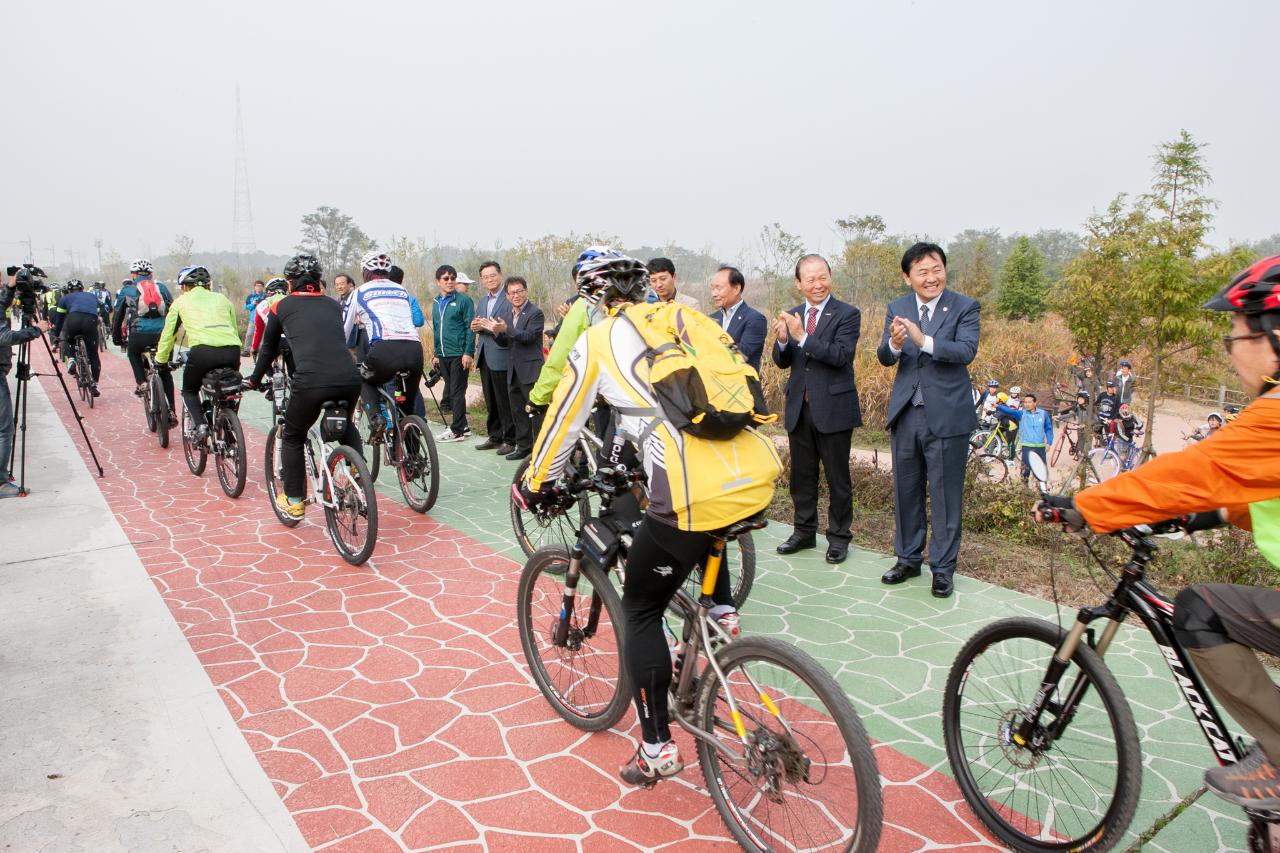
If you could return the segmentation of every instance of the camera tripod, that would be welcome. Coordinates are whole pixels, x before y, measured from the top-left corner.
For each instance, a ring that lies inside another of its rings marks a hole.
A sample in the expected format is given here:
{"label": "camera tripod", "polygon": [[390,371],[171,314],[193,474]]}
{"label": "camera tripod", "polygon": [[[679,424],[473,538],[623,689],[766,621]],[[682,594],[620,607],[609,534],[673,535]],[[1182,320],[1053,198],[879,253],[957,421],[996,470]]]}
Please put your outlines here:
{"label": "camera tripod", "polygon": [[[39,339],[43,341],[53,369],[52,373],[38,373],[31,370],[31,340],[19,343],[16,372],[17,390],[13,403],[14,425],[14,439],[10,454],[10,472],[19,471],[17,482],[20,496],[25,496],[29,493],[25,485],[25,461],[28,399],[30,378],[43,375],[57,377],[67,401],[79,427],[86,447],[94,463],[100,478],[104,476],[104,471],[97,457],[81,416],[70,393],[47,335],[42,334]],[[33,315],[21,311],[20,329],[31,325]]]}

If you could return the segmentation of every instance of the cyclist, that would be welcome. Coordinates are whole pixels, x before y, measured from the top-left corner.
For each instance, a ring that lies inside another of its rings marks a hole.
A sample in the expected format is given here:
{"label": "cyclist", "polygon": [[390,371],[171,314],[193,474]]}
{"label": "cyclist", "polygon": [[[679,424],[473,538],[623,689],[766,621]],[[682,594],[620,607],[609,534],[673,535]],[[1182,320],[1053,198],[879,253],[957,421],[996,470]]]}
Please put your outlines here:
{"label": "cyclist", "polygon": [[349,416],[355,412],[361,389],[360,377],[346,347],[342,308],[338,302],[324,296],[321,264],[312,255],[294,256],[283,269],[290,294],[270,302],[265,332],[261,337],[256,364],[247,384],[252,388],[259,387],[285,343],[292,354],[289,402],[285,411],[281,442],[283,492],[275,496],[276,506],[292,517],[301,517],[305,514],[306,479],[303,449],[308,431],[320,416],[325,402],[346,401],[348,417],[343,443],[360,452],[362,448],[360,437]]}
{"label": "cyclist", "polygon": [[1003,405],[997,406],[1001,416],[1017,423],[1019,428],[1018,445],[1021,457],[1021,478],[1025,485],[1031,473],[1030,459],[1032,455],[1038,456],[1048,471],[1047,448],[1053,444],[1053,423],[1052,418],[1047,410],[1038,409],[1036,394],[1028,392],[1022,397],[1024,405],[1020,408]]}
{"label": "cyclist", "polygon": [[985,420],[994,414],[997,403],[997,398],[1000,392],[1000,384],[998,380],[989,379],[986,384],[986,390],[977,397],[975,407],[981,419]]}
{"label": "cyclist", "polygon": [[194,427],[193,438],[201,442],[209,430],[200,400],[200,391],[203,378],[210,371],[219,368],[239,368],[241,340],[238,333],[234,307],[226,297],[211,290],[212,278],[204,266],[187,266],[179,272],[178,283],[183,292],[172,304],[167,313],[156,356],[157,363],[166,364],[172,358],[177,332],[184,330],[189,348],[182,378],[182,399]]}
{"label": "cyclist", "polygon": [[1224,424],[1223,416],[1219,413],[1215,411],[1210,413],[1207,417],[1206,424],[1196,429],[1188,436],[1184,436],[1184,440],[1199,441],[1206,439],[1216,433]]}
{"label": "cyclist", "polygon": [[410,415],[416,406],[424,361],[421,341],[414,325],[408,292],[389,278],[393,263],[386,253],[375,250],[365,254],[361,262],[364,283],[355,291],[347,308],[344,321],[344,340],[350,337],[355,325],[363,326],[368,336],[369,348],[359,370],[364,382],[361,397],[371,425],[371,436],[378,436],[385,428],[385,419],[378,414],[379,395],[378,388],[394,378],[399,371],[406,371],[406,398],[401,406],[403,412]]}
{"label": "cyclist", "polygon": [[[265,331],[272,306],[283,298],[290,291],[286,278],[276,277],[266,283],[263,294],[252,294],[250,298],[255,295],[261,297],[254,303],[250,317],[251,327],[248,332],[248,336],[251,340],[250,353],[253,358],[257,358],[261,341]],[[285,352],[289,351],[286,345]]]}
{"label": "cyclist", "polygon": [[[110,323],[112,341],[116,346],[125,348],[136,386],[135,395],[142,397],[145,393],[145,371],[142,356],[146,349],[158,346],[165,322],[164,314],[172,302],[172,297],[166,286],[153,280],[151,262],[145,259],[135,259],[130,266],[131,278],[123,280],[116,295],[114,310]],[[162,383],[169,405],[171,428],[178,424],[174,400],[174,385],[171,373],[164,363],[156,362],[162,365],[160,369]],[[145,301],[142,296],[142,290],[148,291]],[[147,301],[156,299],[158,294],[159,304]]]}
{"label": "cyclist", "polygon": [[74,278],[65,285],[65,293],[58,302],[57,310],[61,314],[60,333],[64,358],[72,358],[77,337],[85,342],[92,373],[92,396],[100,397],[98,386],[101,370],[98,346],[97,322],[99,306],[98,298],[92,292],[85,292],[83,282]]}
{"label": "cyclist", "polygon": [[99,313],[103,320],[104,324],[109,324],[112,306],[112,294],[106,287],[105,282],[96,280],[93,284],[93,292],[99,303]]}
{"label": "cyclist", "polygon": [[1129,403],[1120,403],[1117,415],[1110,423],[1110,430],[1115,439],[1115,449],[1123,461],[1125,470],[1129,467],[1130,461],[1134,454],[1136,440],[1139,433],[1143,428],[1143,423],[1133,414]]}
{"label": "cyclist", "polygon": [[[1259,394],[1233,421],[1206,440],[1156,458],[1136,469],[1067,498],[1050,498],[1040,505],[1042,516],[1059,519],[1070,529],[1089,527],[1097,534],[1186,514],[1188,530],[1203,529],[1225,521],[1252,530],[1256,546],[1271,563],[1280,567],[1280,455],[1275,452],[1280,422],[1280,255],[1260,260],[1242,272],[1204,307],[1231,313],[1231,334],[1222,340],[1243,385]],[[1238,764],[1212,768],[1205,772],[1206,786],[1227,800],[1253,809],[1280,810],[1280,693],[1252,649],[1280,656],[1280,589],[1223,584],[1205,584],[1184,589],[1175,599],[1174,627],[1208,686],[1227,710],[1258,742]]]}
{"label": "cyclist", "polygon": [[[629,551],[623,598],[626,663],[644,739],[632,760],[620,770],[622,780],[640,786],[677,774],[684,767],[670,733],[667,704],[673,661],[662,629],[665,607],[695,566],[706,558],[713,539],[711,532],[755,514],[767,506],[782,467],[771,442],[749,429],[728,442],[709,442],[681,432],[653,413],[662,411],[648,377],[645,342],[631,324],[616,321],[616,309],[643,300],[648,273],[641,261],[615,254],[593,258],[579,264],[578,281],[583,300],[610,315],[581,336],[570,353],[533,452],[526,478],[514,495],[527,508],[555,498],[554,482],[564,469],[571,448],[585,424],[598,395],[613,407],[617,432],[640,446],[641,458],[650,486],[650,502]],[[736,469],[725,478],[695,475],[696,460],[713,444],[729,445],[722,458],[732,458]],[[716,589],[728,594],[727,574],[719,574]]]}

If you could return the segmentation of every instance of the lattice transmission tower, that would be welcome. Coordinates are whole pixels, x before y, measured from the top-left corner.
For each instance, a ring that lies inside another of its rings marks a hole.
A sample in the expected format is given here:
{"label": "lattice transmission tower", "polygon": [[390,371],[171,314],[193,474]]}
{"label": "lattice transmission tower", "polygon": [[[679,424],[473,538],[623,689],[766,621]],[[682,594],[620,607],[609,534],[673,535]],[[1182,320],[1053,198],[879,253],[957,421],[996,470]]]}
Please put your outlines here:
{"label": "lattice transmission tower", "polygon": [[256,252],[245,150],[244,131],[240,103],[240,93],[238,85],[236,89],[235,150],[235,187],[232,244],[232,250],[238,254],[247,254]]}

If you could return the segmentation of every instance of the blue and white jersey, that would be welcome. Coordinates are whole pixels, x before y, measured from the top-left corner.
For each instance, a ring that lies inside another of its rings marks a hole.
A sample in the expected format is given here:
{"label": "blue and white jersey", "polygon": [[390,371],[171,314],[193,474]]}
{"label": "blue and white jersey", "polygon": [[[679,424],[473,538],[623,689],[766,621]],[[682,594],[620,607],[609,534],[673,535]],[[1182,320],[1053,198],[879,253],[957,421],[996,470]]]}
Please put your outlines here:
{"label": "blue and white jersey", "polygon": [[354,293],[347,306],[344,320],[345,332],[349,339],[356,324],[364,328],[371,344],[381,340],[420,340],[415,329],[409,295],[404,288],[388,279],[375,279],[361,285]]}

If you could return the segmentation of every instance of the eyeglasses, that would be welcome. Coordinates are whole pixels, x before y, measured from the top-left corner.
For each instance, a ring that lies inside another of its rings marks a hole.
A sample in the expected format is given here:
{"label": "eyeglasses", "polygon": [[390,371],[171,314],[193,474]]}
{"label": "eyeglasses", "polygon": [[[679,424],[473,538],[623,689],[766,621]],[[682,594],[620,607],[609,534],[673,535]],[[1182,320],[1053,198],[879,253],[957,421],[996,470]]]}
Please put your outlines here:
{"label": "eyeglasses", "polygon": [[1235,342],[1239,341],[1256,339],[1264,337],[1265,333],[1261,332],[1257,332],[1238,336],[1224,336],[1222,339],[1223,346],[1227,354],[1231,354]]}
{"label": "eyeglasses", "polygon": [[527,292],[525,288],[510,288],[507,290],[508,294],[522,294]]}
{"label": "eyeglasses", "polygon": [[440,281],[457,281],[455,276],[446,275],[441,277]]}

